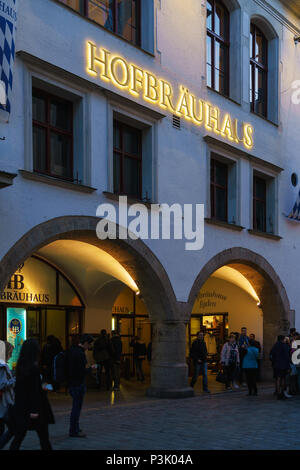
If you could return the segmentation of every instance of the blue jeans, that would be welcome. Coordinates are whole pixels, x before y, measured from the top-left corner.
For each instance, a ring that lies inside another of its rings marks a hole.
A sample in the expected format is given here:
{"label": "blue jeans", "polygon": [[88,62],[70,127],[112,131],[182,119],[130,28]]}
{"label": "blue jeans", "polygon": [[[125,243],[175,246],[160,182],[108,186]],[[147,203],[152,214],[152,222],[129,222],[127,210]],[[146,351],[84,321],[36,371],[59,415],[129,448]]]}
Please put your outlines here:
{"label": "blue jeans", "polygon": [[70,386],[69,389],[70,394],[72,397],[72,409],[70,417],[70,428],[69,433],[73,435],[78,433],[80,429],[79,424],[79,420],[82,406],[85,392],[86,390],[84,383],[83,385],[77,386]]}
{"label": "blue jeans", "polygon": [[206,391],[208,390],[208,386],[207,369],[207,364],[206,360],[204,363],[203,360],[200,364],[198,361],[194,361],[194,372],[193,377],[191,383],[191,387],[195,387],[193,386],[195,385],[199,375],[202,374],[203,386],[203,390]]}

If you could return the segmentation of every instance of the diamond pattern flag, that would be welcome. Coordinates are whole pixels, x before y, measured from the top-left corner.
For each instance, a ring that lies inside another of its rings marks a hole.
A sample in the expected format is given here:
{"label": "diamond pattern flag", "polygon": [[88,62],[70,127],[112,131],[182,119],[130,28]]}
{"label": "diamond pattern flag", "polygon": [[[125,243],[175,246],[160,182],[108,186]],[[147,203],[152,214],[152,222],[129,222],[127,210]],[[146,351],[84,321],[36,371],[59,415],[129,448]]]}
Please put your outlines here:
{"label": "diamond pattern flag", "polygon": [[17,19],[17,7],[18,0],[0,0],[0,116],[1,120],[8,121],[11,110],[11,103],[13,83],[13,68],[15,57],[15,42]]}

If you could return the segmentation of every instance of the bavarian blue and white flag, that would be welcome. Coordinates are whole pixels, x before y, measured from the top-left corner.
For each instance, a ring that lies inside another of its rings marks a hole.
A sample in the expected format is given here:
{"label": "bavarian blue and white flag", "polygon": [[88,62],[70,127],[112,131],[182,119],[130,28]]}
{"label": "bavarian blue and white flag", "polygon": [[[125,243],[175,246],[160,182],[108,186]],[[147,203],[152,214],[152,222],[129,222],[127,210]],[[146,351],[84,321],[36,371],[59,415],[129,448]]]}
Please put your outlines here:
{"label": "bavarian blue and white flag", "polygon": [[15,43],[17,20],[17,12],[18,0],[0,0],[0,117],[1,121],[8,121],[11,111],[11,102],[13,82],[13,69],[15,57]]}

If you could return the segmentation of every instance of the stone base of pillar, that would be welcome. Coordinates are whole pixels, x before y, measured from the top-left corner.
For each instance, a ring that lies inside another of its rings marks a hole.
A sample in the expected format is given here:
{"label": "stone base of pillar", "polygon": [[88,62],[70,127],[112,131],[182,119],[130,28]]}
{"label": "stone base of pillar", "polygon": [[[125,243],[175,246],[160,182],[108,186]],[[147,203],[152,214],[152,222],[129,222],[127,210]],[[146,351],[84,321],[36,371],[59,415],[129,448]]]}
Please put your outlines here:
{"label": "stone base of pillar", "polygon": [[192,397],[194,396],[194,392],[193,388],[189,387],[187,387],[179,389],[174,388],[170,389],[151,387],[146,390],[146,395],[150,397],[165,398],[187,398]]}

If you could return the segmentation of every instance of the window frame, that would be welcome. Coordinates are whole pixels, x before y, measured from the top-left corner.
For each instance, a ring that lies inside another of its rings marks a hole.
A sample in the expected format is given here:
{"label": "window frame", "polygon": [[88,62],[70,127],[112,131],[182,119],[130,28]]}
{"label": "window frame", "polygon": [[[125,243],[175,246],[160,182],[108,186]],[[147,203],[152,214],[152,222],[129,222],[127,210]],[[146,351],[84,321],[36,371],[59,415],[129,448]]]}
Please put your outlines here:
{"label": "window frame", "polygon": [[[45,129],[46,134],[45,139],[45,146],[46,164],[47,170],[45,171],[36,168],[33,153],[33,172],[67,181],[74,182],[74,122],[74,104],[70,101],[64,99],[51,93],[45,91],[33,86],[32,89],[32,102],[35,95],[44,99],[46,104],[45,117],[46,122],[44,123],[32,118],[32,135],[35,127]],[[69,137],[71,142],[70,149],[70,163],[71,161],[70,173],[73,177],[65,177],[51,172],[51,142],[50,144],[51,131],[57,135],[61,135]],[[52,100],[67,104],[70,109],[71,117],[71,126],[69,131],[52,126],[50,121],[51,101]]]}
{"label": "window frame", "polygon": [[[113,121],[113,135],[115,131],[115,126],[116,124],[120,131],[120,145],[121,149],[116,148],[113,142],[113,168],[115,164],[115,153],[119,155],[120,161],[120,172],[119,176],[120,180],[120,191],[116,191],[114,177],[113,180],[113,190],[114,194],[121,195],[127,195],[128,197],[135,198],[142,200],[143,188],[142,189],[143,177],[143,139],[141,130],[114,118]],[[139,162],[139,179],[138,183],[139,187],[138,195],[136,196],[124,192],[124,162],[125,158],[129,158],[135,160]],[[138,135],[138,155],[131,154],[124,151],[123,142],[123,136],[124,128],[133,129]]]}
{"label": "window frame", "polygon": [[[210,197],[211,217],[212,219],[228,223],[228,166],[226,163],[219,161],[213,154],[210,161]],[[219,188],[225,190],[225,200],[226,204],[225,209],[225,219],[220,219],[216,214],[216,189]],[[216,166],[219,165],[226,168],[226,186],[220,185],[216,183]],[[214,180],[212,180],[211,176],[212,172],[213,168]]]}
{"label": "window frame", "polygon": [[[253,176],[253,221],[252,225],[254,230],[265,233],[267,233],[267,183],[266,179],[261,176],[254,173]],[[260,202],[264,204],[264,212],[263,231],[258,228],[257,229],[256,218],[256,202]],[[264,181],[264,199],[263,199],[256,197],[256,180],[259,180]]]}
{"label": "window frame", "polygon": [[[252,50],[255,52],[256,37],[257,31],[259,32],[265,42],[265,52],[266,56],[265,60],[265,64],[258,62],[252,55],[250,49],[250,71],[252,79],[252,90],[250,106],[250,110],[257,115],[261,116],[267,119],[268,117],[268,71],[269,73],[268,66],[269,53],[268,48],[269,42],[265,35],[262,31],[255,23],[251,22],[250,27],[250,36],[253,35],[252,46]],[[256,78],[256,71],[257,69],[263,73],[264,79],[264,93],[265,97],[264,110],[263,115],[255,110],[255,100]]]}
{"label": "window frame", "polygon": [[[211,53],[211,86],[207,85],[209,88],[226,97],[230,97],[230,12],[221,0],[209,0],[212,6],[212,29],[209,29],[206,24],[206,40],[209,36],[212,42]],[[225,89],[225,93],[217,90],[215,84],[215,72],[216,68],[215,57],[216,42],[222,45],[226,50],[226,60],[227,62],[226,67],[225,82],[226,86]],[[218,35],[215,31],[215,26],[216,8],[217,4],[221,5],[224,9],[227,15],[226,39]],[[209,62],[206,59],[206,69]]]}
{"label": "window frame", "polygon": [[136,2],[136,41],[131,41],[127,39],[121,34],[117,32],[118,17],[117,0],[112,0],[113,4],[112,10],[113,12],[113,29],[111,30],[109,29],[89,16],[89,4],[90,0],[82,0],[82,10],[79,6],[78,10],[67,4],[62,0],[57,0],[61,3],[77,12],[81,15],[97,24],[105,29],[105,30],[117,35],[129,43],[141,48],[141,32],[142,18],[141,14],[142,8],[141,0],[130,0]]}

